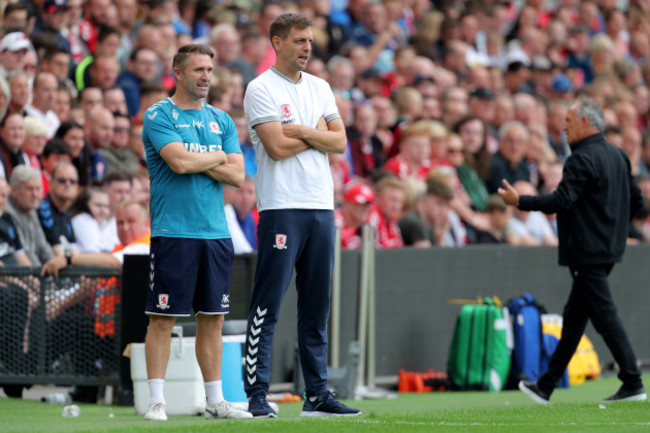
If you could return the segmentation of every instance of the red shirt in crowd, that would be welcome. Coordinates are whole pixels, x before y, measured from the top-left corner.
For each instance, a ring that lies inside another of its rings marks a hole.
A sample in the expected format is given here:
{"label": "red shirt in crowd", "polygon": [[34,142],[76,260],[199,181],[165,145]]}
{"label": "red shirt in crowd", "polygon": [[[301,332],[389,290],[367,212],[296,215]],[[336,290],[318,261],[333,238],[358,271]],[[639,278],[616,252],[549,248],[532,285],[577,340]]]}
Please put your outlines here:
{"label": "red shirt in crowd", "polygon": [[385,219],[377,205],[374,203],[369,213],[367,222],[376,230],[375,246],[378,248],[400,248],[404,246],[400,230],[397,224],[397,221],[390,221]]}

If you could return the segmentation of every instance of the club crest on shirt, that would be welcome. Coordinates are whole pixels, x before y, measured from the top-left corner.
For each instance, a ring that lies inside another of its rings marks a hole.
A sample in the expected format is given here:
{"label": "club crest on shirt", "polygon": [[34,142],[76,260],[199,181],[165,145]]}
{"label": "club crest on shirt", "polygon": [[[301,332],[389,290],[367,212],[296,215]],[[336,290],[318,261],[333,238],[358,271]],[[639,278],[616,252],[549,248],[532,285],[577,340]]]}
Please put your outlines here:
{"label": "club crest on shirt", "polygon": [[287,240],[287,235],[285,234],[276,234],[275,237],[275,243],[272,247],[280,250],[284,249],[287,249],[287,244],[286,246]]}
{"label": "club crest on shirt", "polygon": [[159,302],[156,306],[158,309],[165,310],[170,308],[169,303],[169,295],[167,294],[159,294],[158,297],[158,302]]}
{"label": "club crest on shirt", "polygon": [[210,132],[213,133],[217,134],[221,134],[222,132],[220,129],[219,124],[216,122],[209,122]]}
{"label": "club crest on shirt", "polygon": [[291,117],[292,113],[291,112],[291,108],[289,104],[282,104],[280,107],[282,115],[282,118],[287,118]]}

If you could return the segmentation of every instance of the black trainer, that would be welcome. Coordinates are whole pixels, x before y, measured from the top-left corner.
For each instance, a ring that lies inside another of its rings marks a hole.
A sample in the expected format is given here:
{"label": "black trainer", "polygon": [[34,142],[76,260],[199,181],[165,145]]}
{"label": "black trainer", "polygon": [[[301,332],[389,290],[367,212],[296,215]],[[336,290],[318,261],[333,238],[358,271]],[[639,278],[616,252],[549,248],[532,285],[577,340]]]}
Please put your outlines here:
{"label": "black trainer", "polygon": [[249,398],[248,411],[252,414],[254,418],[276,418],[277,414],[271,407],[267,402],[265,394],[255,394]]}
{"label": "black trainer", "polygon": [[519,389],[523,392],[535,402],[541,405],[548,405],[550,397],[550,393],[547,393],[540,390],[537,385],[537,382],[520,381],[518,385]]}
{"label": "black trainer", "polygon": [[647,395],[642,385],[639,389],[637,389],[632,391],[628,390],[621,386],[618,391],[614,394],[604,399],[603,398],[603,402],[613,402],[636,401],[647,401]]}
{"label": "black trainer", "polygon": [[356,416],[361,415],[360,410],[349,407],[335,399],[335,395],[329,391],[319,396],[314,396],[306,397],[300,416],[309,417],[345,416]]}

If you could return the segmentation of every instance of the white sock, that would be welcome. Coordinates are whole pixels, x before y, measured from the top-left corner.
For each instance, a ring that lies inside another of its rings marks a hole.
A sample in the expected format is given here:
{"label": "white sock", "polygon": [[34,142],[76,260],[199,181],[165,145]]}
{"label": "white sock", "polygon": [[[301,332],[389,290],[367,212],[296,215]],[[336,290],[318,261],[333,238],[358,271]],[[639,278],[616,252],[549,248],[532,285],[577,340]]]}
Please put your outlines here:
{"label": "white sock", "polygon": [[207,404],[209,406],[213,406],[223,401],[224,399],[222,388],[222,380],[206,382],[204,384]]}
{"label": "white sock", "polygon": [[152,404],[158,402],[165,404],[165,400],[163,392],[164,379],[149,379],[148,382],[150,393],[150,403]]}

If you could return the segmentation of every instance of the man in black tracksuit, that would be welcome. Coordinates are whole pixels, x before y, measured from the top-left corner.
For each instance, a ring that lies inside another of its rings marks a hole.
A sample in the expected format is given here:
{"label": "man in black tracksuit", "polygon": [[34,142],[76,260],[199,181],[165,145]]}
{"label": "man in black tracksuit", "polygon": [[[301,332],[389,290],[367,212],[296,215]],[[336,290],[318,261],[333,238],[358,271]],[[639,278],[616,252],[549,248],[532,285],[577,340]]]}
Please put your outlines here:
{"label": "man in black tracksuit", "polygon": [[525,211],[538,210],[548,214],[557,213],[559,245],[559,265],[569,267],[573,281],[571,291],[563,313],[563,329],[560,341],[550,361],[548,369],[536,382],[520,381],[519,388],[539,404],[546,404],[576,349],[589,319],[605,341],[620,369],[618,376],[623,383],[618,392],[604,400],[608,402],[621,401],[643,401],[647,398],[631,344],[616,309],[610,290],[607,278],[615,263],[620,262],[625,248],[630,218],[643,206],[642,194],[631,174],[630,163],[624,151],[606,142],[603,132],[604,124],[602,109],[593,100],[582,98],[576,101],[568,111],[566,119],[567,138],[573,152],[565,163],[562,180],[554,193],[538,196],[520,196],[505,179],[499,193],[506,203]]}

